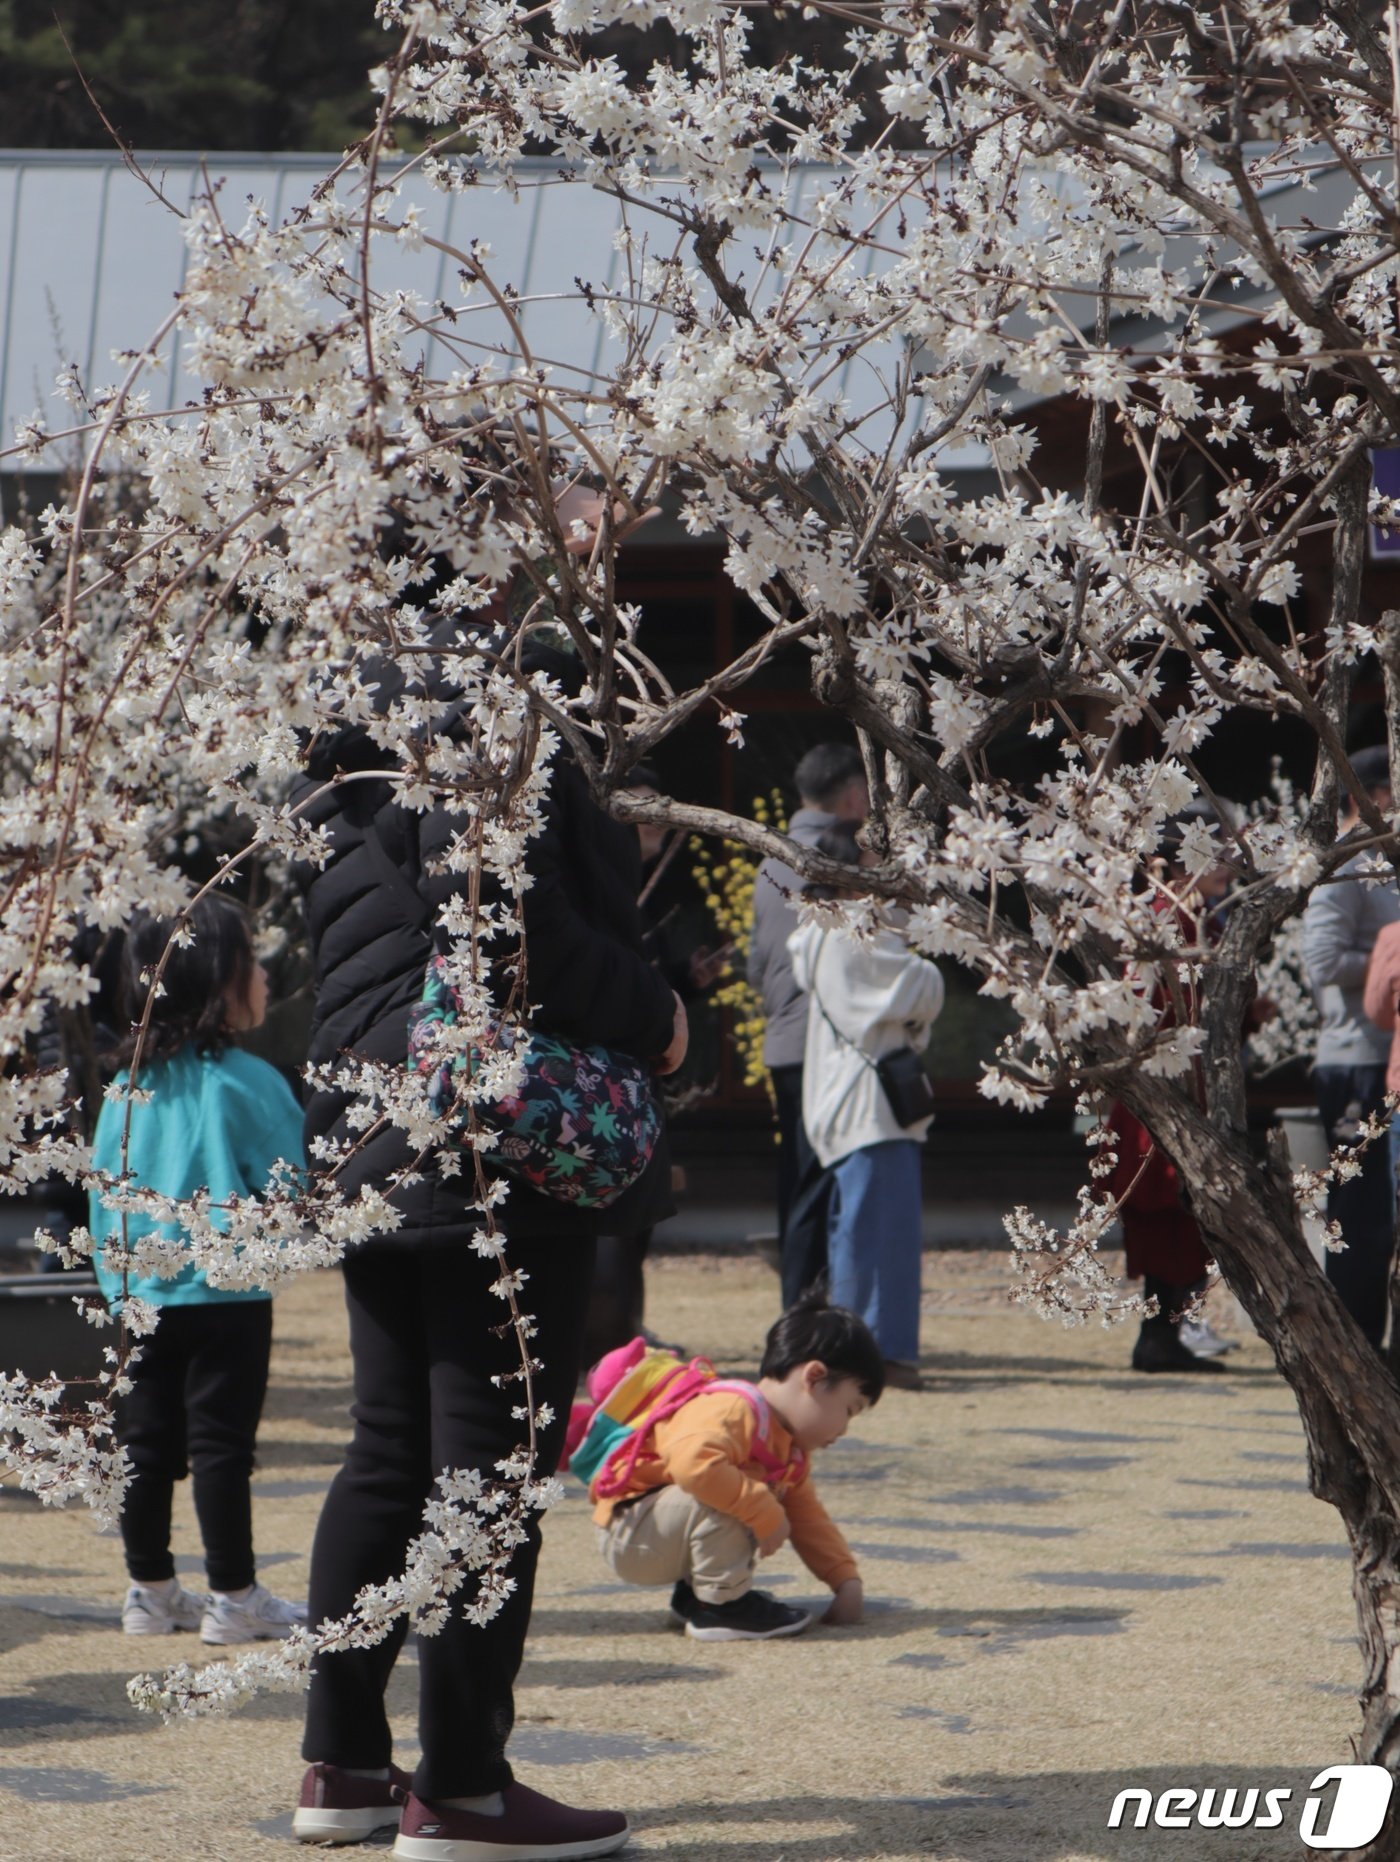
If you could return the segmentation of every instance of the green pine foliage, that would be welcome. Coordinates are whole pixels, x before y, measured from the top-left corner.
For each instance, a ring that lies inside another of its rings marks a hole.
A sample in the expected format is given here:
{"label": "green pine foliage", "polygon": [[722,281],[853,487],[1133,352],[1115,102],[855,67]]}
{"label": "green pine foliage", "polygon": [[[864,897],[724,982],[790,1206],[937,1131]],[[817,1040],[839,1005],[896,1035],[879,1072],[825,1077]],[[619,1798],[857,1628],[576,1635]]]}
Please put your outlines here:
{"label": "green pine foliage", "polygon": [[[111,148],[112,140],[84,89],[84,77],[122,141],[138,150],[335,152],[359,140],[374,125],[375,103],[366,75],[393,46],[375,20],[372,0],[119,0],[0,0],[0,145],[12,148]],[[844,21],[803,19],[800,5],[773,0],[751,20],[753,58],[770,65],[792,57],[826,69],[847,68],[850,100],[873,122],[881,120],[878,67],[850,59]],[[640,33],[630,26],[608,28],[584,42],[591,54],[614,56],[634,82],[644,80],[654,63],[686,64],[686,49],[666,24]],[[885,139],[901,145],[918,142],[914,126],[897,122],[885,128]],[[400,124],[399,147],[420,148],[422,139]]]}
{"label": "green pine foliage", "polygon": [[335,151],[359,140],[373,125],[375,104],[365,75],[384,55],[389,43],[375,21],[373,0],[124,0],[0,0],[0,143],[13,148],[109,148],[112,141],[84,88],[84,77],[121,139],[136,150],[263,151]]}

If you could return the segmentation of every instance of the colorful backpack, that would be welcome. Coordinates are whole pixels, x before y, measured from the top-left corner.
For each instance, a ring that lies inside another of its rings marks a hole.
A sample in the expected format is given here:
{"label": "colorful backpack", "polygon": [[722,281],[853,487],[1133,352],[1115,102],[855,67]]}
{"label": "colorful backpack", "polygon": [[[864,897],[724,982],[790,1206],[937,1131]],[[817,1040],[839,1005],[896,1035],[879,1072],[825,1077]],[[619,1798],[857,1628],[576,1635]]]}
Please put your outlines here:
{"label": "colorful backpack", "polygon": [[[562,1038],[531,1032],[526,1040],[524,1076],[516,1097],[476,1106],[480,1125],[499,1134],[499,1144],[486,1155],[488,1164],[514,1176],[552,1199],[584,1207],[608,1208],[642,1175],[654,1151],[662,1123],[649,1069],[625,1055],[600,1046],[580,1047]],[[409,1020],[408,1068],[427,1078],[429,1103],[436,1117],[450,1111],[456,1098],[456,1075],[472,1069],[474,1051],[443,1057],[435,1030],[455,1023],[460,1007],[460,994],[447,978],[445,960],[437,955],[427,967],[423,996]]]}
{"label": "colorful backpack", "polygon": [[639,1460],[647,1449],[656,1425],[676,1413],[697,1395],[722,1392],[740,1395],[751,1405],[757,1424],[752,1451],[768,1486],[779,1487],[795,1481],[805,1468],[804,1452],[796,1448],[787,1460],[776,1455],[767,1444],[771,1410],[760,1389],[747,1381],[718,1378],[711,1362],[699,1356],[685,1364],[673,1350],[649,1346],[641,1336],[605,1356],[589,1373],[586,1382],[589,1400],[574,1403],[567,1432],[564,1465],[587,1485],[592,1501],[614,1498],[627,1490]]}

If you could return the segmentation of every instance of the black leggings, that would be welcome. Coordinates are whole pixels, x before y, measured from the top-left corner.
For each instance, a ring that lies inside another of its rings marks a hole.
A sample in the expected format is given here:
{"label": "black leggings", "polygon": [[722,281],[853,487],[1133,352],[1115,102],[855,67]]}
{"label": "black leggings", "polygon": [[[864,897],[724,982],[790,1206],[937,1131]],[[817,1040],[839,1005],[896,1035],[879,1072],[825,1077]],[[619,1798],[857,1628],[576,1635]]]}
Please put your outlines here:
{"label": "black leggings", "polygon": [[[309,1605],[312,1624],[347,1614],[359,1589],[400,1574],[407,1545],[423,1528],[423,1510],[440,1470],[476,1469],[496,1481],[496,1463],[524,1443],[524,1425],[510,1414],[523,1401],[519,1382],[497,1389],[490,1378],[519,1366],[514,1334],[496,1335],[508,1309],[489,1289],[500,1268],[462,1244],[410,1248],[384,1241],[355,1251],[343,1265],[354,1373],[353,1438],[325,1502],[312,1550]],[[423,1799],[484,1795],[513,1780],[504,1752],[514,1720],[513,1689],[529,1623],[540,1532],[536,1524],[510,1560],[515,1589],[498,1614],[480,1628],[462,1619],[472,1582],[456,1593],[445,1628],[418,1641],[420,1744],[415,1790]],[[555,1419],[541,1434],[538,1473],[551,1474],[557,1464],[578,1373],[579,1347],[595,1257],[593,1241],[511,1239],[506,1264],[530,1275],[519,1298],[538,1323],[532,1349],[545,1366],[535,1377],[536,1401],[551,1405]],[[403,1618],[377,1647],[318,1657],[309,1693],[303,1757],[353,1767],[382,1767],[391,1761],[391,1734],[383,1698],[407,1630]]]}
{"label": "black leggings", "polygon": [[267,1386],[272,1332],[272,1301],[261,1299],[164,1306],[155,1334],[141,1341],[141,1356],[131,1369],[132,1389],[117,1405],[117,1431],[135,1468],[120,1521],[128,1571],[134,1583],[157,1583],[175,1575],[170,1543],[174,1482],[192,1472],[194,1502],[203,1541],[208,1584],[217,1591],[239,1590],[254,1581],[250,1486],[257,1429]]}
{"label": "black leggings", "polygon": [[645,1310],[645,1285],[644,1268],[653,1232],[650,1228],[626,1235],[600,1237],[596,1243],[595,1272],[583,1338],[582,1363],[589,1368],[614,1348],[627,1344],[643,1330]]}

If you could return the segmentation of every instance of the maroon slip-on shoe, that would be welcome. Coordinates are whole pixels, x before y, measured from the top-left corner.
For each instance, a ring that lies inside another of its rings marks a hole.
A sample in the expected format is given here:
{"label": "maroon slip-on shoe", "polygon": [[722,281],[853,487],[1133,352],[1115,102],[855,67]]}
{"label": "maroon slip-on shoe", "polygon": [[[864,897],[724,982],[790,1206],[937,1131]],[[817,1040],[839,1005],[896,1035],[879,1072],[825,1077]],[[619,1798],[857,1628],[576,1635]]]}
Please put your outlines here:
{"label": "maroon slip-on shoe", "polygon": [[555,1862],[612,1855],[627,1842],[630,1831],[626,1817],[619,1812],[581,1810],[558,1802],[517,1783],[503,1790],[504,1815],[494,1816],[448,1808],[435,1808],[410,1793],[392,1853],[397,1862]]}
{"label": "maroon slip-on shoe", "polygon": [[355,1775],[329,1763],[313,1763],[304,1776],[298,1808],[293,1817],[293,1832],[300,1841],[330,1845],[363,1841],[378,1830],[398,1823],[412,1784],[412,1775],[391,1764],[387,1781]]}

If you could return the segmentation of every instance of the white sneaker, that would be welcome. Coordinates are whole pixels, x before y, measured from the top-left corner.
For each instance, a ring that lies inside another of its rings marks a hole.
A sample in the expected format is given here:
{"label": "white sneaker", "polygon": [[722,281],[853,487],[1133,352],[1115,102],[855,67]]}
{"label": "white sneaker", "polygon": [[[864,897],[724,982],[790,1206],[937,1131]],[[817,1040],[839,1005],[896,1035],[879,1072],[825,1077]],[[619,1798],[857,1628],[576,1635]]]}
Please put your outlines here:
{"label": "white sneaker", "polygon": [[211,1645],[239,1644],[257,1640],[278,1639],[307,1621],[306,1606],[277,1598],[256,1581],[248,1594],[239,1600],[217,1591],[211,1594],[200,1625],[201,1641]]}
{"label": "white sneaker", "polygon": [[1178,1330],[1179,1339],[1196,1357],[1210,1358],[1225,1354],[1235,1349],[1238,1341],[1226,1338],[1215,1332],[1207,1320],[1188,1318],[1181,1319]]}
{"label": "white sneaker", "polygon": [[185,1591],[176,1581],[168,1586],[149,1586],[133,1583],[127,1591],[122,1610],[122,1630],[127,1635],[152,1636],[199,1629],[209,1600]]}

